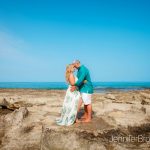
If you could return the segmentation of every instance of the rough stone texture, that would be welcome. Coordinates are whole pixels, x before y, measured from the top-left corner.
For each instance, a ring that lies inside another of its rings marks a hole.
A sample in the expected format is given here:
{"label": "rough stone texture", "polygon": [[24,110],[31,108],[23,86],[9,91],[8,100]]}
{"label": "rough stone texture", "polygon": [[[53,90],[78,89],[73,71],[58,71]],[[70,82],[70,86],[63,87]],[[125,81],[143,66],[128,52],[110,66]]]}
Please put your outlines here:
{"label": "rough stone texture", "polygon": [[[77,150],[75,149],[82,150],[130,150],[132,149],[137,150],[142,149],[146,150],[150,149],[150,90],[132,91],[125,92],[115,91],[107,93],[98,93],[93,95],[93,118],[91,123],[85,123],[75,124],[71,126],[67,127],[57,126],[55,123],[55,119],[60,116],[60,113],[65,94],[65,91],[55,90],[42,90],[20,89],[0,89],[0,149],[3,150]],[[141,142],[135,141],[134,142],[128,141],[111,141],[116,137],[126,137],[131,136],[136,137],[139,135],[149,137],[149,141],[145,139],[145,140]],[[83,107],[79,115],[80,117],[83,113]]]}

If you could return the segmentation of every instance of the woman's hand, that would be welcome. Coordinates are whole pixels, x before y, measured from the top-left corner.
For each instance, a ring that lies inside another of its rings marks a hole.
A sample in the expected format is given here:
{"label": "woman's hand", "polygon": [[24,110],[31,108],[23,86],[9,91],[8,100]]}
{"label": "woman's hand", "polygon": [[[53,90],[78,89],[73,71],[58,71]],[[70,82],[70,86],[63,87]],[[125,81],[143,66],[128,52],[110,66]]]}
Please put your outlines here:
{"label": "woman's hand", "polygon": [[83,82],[84,84],[87,83],[87,80],[84,80]]}

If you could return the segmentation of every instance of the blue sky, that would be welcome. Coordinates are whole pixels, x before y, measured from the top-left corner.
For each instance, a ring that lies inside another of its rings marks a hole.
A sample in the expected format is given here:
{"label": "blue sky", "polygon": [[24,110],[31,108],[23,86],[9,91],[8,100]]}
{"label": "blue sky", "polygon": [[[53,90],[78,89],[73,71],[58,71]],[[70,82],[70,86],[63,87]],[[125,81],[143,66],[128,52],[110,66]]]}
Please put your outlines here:
{"label": "blue sky", "polygon": [[83,64],[87,66],[90,70],[93,81],[150,81],[150,0],[144,0],[81,0],[72,1],[68,0],[30,0],[0,0],[0,81],[65,81],[64,77],[65,67],[75,59],[80,59]]}

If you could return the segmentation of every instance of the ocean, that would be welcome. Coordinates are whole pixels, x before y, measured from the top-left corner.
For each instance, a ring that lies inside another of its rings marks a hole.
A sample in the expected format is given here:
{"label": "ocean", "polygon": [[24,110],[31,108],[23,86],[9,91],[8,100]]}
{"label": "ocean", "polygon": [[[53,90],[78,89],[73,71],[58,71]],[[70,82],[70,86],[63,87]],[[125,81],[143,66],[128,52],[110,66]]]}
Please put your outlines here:
{"label": "ocean", "polygon": [[[94,90],[96,92],[105,92],[115,90],[119,90],[126,91],[133,90],[150,89],[150,82],[93,82]],[[41,89],[49,89],[49,90],[53,89],[58,90],[56,89],[63,90],[67,89],[68,85],[64,82],[0,82],[0,88],[22,88]]]}

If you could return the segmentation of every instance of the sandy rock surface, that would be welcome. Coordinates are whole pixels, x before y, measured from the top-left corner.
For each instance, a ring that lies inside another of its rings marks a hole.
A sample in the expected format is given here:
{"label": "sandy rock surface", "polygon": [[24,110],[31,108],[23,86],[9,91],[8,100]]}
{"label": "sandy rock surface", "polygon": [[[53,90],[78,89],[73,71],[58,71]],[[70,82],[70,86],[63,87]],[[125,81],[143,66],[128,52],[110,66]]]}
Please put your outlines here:
{"label": "sandy rock surface", "polygon": [[[125,92],[115,91],[107,93],[94,93],[92,103],[93,107],[93,118],[91,123],[83,123],[75,124],[71,126],[67,127],[57,126],[55,123],[55,119],[60,116],[60,113],[65,94],[65,91],[57,90],[43,90],[21,89],[0,89],[0,149],[3,150],[73,150],[119,150],[142,149],[146,150],[150,149],[150,90],[132,91]],[[121,138],[124,137],[138,137],[138,135],[148,138],[141,141],[134,140],[132,141],[123,141]],[[82,107],[79,117],[83,114],[84,111]],[[120,137],[120,140],[116,138]]]}

